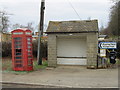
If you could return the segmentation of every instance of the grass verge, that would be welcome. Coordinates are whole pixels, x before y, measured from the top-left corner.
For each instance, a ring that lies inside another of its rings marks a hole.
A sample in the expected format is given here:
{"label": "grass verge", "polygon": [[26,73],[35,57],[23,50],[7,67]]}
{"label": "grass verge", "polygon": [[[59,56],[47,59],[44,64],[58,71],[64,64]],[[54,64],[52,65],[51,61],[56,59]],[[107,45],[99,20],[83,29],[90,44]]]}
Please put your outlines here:
{"label": "grass verge", "polygon": [[46,68],[48,65],[47,61],[45,60],[41,63],[44,63],[42,65],[38,65],[36,60],[33,61],[33,71],[13,71],[12,68],[12,60],[10,59],[2,59],[2,72],[5,73],[10,72],[8,73],[20,74],[24,74],[29,73],[35,71],[41,70]]}

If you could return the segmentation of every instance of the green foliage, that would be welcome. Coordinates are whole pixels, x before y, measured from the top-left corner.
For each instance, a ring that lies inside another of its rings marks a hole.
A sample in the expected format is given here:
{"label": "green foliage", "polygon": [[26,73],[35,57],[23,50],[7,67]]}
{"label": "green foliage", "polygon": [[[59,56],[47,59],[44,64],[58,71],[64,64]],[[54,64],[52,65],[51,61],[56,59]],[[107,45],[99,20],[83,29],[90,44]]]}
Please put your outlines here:
{"label": "green foliage", "polygon": [[36,60],[35,62],[34,60],[34,66],[33,64],[35,72],[37,70],[46,68],[48,66],[48,62],[47,61],[43,61],[42,65],[38,65]]}
{"label": "green foliage", "polygon": [[[41,43],[42,47],[42,57],[45,58],[47,57],[47,42],[46,41],[42,41],[42,45]],[[38,45],[38,41],[36,40],[34,41],[33,42],[33,56],[36,57],[37,57]]]}
{"label": "green foliage", "polygon": [[12,60],[10,59],[6,60],[8,59],[3,59],[2,62],[2,70],[5,71],[3,70],[8,71],[12,71]]}
{"label": "green foliage", "polygon": [[47,61],[43,61],[43,64],[42,65],[38,65],[36,60],[33,61],[33,71],[13,71],[12,68],[12,60],[10,59],[3,59],[2,62],[2,72],[7,73],[5,72],[9,73],[7,72],[11,73],[18,74],[24,74],[35,71],[39,70],[44,69],[48,66],[48,62]]}
{"label": "green foliage", "polygon": [[[9,42],[2,42],[2,57],[11,57],[12,55],[12,50],[11,41]],[[47,42],[42,42],[42,48],[43,46],[42,55],[43,58],[47,58]],[[33,56],[36,57],[37,57],[38,44],[36,39],[35,41],[32,42],[33,48]]]}
{"label": "green foliage", "polygon": [[119,36],[120,34],[120,2],[117,2],[116,0],[115,4],[111,7],[110,15],[109,20],[110,18],[108,25],[108,27],[103,31],[101,32],[104,34],[106,34],[112,36]]}
{"label": "green foliage", "polygon": [[11,49],[12,51],[11,46],[11,42],[2,42],[2,57],[11,57],[12,56],[11,52],[12,53]]}

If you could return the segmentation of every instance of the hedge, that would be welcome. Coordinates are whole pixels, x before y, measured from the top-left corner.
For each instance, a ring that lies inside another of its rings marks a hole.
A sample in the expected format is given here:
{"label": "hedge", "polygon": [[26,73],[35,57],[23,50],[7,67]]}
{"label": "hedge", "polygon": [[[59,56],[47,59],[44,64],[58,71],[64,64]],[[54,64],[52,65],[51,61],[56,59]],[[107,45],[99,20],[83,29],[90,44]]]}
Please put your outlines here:
{"label": "hedge", "polygon": [[[12,56],[11,53],[12,52],[11,49],[11,42],[2,42],[2,57],[11,57]],[[47,58],[47,41],[43,41],[45,42],[42,42],[43,51],[42,52],[42,56],[43,58]],[[33,56],[36,57],[37,57],[37,53],[38,45],[37,47],[38,43],[37,40],[36,40],[32,42],[33,46]],[[117,53],[117,57],[120,58],[120,41],[118,42],[117,43],[117,50],[116,48]]]}
{"label": "hedge", "polygon": [[[11,42],[2,42],[2,57],[11,57],[12,55],[12,51]],[[43,58],[47,58],[47,42],[42,42],[42,48],[43,46],[42,55]],[[37,57],[37,51],[38,47],[37,44],[38,46],[37,40],[36,40],[32,42],[33,46],[33,56],[36,57]]]}
{"label": "hedge", "polygon": [[2,42],[2,57],[11,57],[12,56],[11,52],[12,52],[11,46],[11,42],[10,41],[8,42]]}

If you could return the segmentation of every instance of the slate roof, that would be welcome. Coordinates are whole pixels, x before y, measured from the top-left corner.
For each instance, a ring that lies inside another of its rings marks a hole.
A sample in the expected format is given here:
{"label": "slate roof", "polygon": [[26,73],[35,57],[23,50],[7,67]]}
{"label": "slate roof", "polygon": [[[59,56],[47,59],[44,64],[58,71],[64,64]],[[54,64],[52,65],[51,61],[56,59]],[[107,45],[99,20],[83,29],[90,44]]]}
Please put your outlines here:
{"label": "slate roof", "polygon": [[49,25],[47,29],[46,33],[56,33],[65,32],[63,33],[67,32],[71,32],[69,33],[74,32],[87,32],[91,31],[95,32],[93,31],[98,32],[98,21],[96,20],[82,20],[80,21],[51,21],[50,20]]}

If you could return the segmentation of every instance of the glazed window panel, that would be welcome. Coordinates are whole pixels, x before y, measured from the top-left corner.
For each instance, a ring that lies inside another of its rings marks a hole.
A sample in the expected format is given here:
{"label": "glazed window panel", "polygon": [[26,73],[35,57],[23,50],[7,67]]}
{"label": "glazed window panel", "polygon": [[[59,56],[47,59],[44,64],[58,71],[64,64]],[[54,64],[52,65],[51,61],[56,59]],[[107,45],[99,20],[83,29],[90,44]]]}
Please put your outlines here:
{"label": "glazed window panel", "polygon": [[31,51],[31,49],[28,49],[28,51]]}
{"label": "glazed window panel", "polygon": [[33,57],[29,56],[28,55],[28,59],[31,59]]}
{"label": "glazed window panel", "polygon": [[26,32],[25,34],[27,35],[31,35],[31,32]]}
{"label": "glazed window panel", "polygon": [[15,48],[21,48],[23,46],[19,45],[15,45]]}
{"label": "glazed window panel", "polygon": [[15,44],[19,44],[20,45],[22,43],[17,41],[16,40]]}
{"label": "glazed window panel", "polygon": [[17,38],[14,38],[14,40],[21,40],[23,38],[19,37],[15,37]]}
{"label": "glazed window panel", "polygon": [[22,59],[22,57],[14,57],[17,59]]}
{"label": "glazed window panel", "polygon": [[31,52],[28,52],[28,55],[31,55]]}
{"label": "glazed window panel", "polygon": [[30,60],[28,60],[28,66],[32,66],[32,61]]}
{"label": "glazed window panel", "polygon": [[22,67],[22,64],[16,64],[15,67]]}
{"label": "glazed window panel", "polygon": [[28,41],[27,44],[31,44],[32,43]]}
{"label": "glazed window panel", "polygon": [[28,48],[31,48],[31,46],[28,46]]}
{"label": "glazed window panel", "polygon": [[27,38],[28,41],[32,40],[30,39],[32,38]]}
{"label": "glazed window panel", "polygon": [[14,62],[16,63],[22,63],[22,60],[18,60],[16,61]]}

